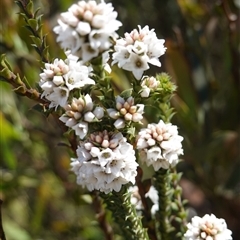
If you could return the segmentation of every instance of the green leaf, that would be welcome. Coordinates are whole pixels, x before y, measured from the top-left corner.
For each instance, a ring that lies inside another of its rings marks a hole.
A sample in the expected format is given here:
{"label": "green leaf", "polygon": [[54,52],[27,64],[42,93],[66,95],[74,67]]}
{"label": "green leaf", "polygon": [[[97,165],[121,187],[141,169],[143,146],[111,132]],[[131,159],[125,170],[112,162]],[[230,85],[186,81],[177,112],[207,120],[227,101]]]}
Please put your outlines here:
{"label": "green leaf", "polygon": [[9,69],[5,68],[1,70],[0,73],[0,79],[3,81],[8,81],[6,80],[11,79],[12,75],[12,73]]}
{"label": "green leaf", "polygon": [[127,132],[129,135],[134,137],[135,135],[135,127],[129,127],[127,130]]}
{"label": "green leaf", "polygon": [[120,96],[125,99],[130,97],[132,94],[133,89],[131,88],[129,89],[127,89],[121,92]]}
{"label": "green leaf", "polygon": [[38,25],[38,23],[36,19],[29,19],[28,22],[29,26],[33,29],[35,29],[33,30],[37,29]]}
{"label": "green leaf", "polygon": [[[38,13],[41,9],[42,8],[37,8],[35,12],[34,11],[34,15],[33,18],[37,18]],[[42,16],[43,15],[39,15],[38,18]]]}
{"label": "green leaf", "polygon": [[35,33],[31,26],[25,25],[27,26],[23,26],[26,28],[34,35],[35,35]]}
{"label": "green leaf", "polygon": [[17,94],[24,95],[26,92],[26,88],[24,86],[20,86],[14,89],[14,90]]}
{"label": "green leaf", "polygon": [[25,76],[24,76],[22,80],[23,83],[25,83],[28,89],[31,89],[31,86],[29,82]]}
{"label": "green leaf", "polygon": [[30,14],[34,13],[33,12],[33,2],[31,1],[30,0],[26,7],[27,12]]}
{"label": "green leaf", "polygon": [[20,9],[24,10],[24,7],[21,1],[15,1],[17,5],[18,5]]}
{"label": "green leaf", "polygon": [[1,66],[5,67],[12,71],[11,65],[9,63],[6,59],[6,54],[2,54],[0,58],[0,62]]}
{"label": "green leaf", "polygon": [[41,51],[40,51],[38,46],[36,44],[32,44],[32,45],[37,53],[41,56]]}
{"label": "green leaf", "polygon": [[42,28],[43,24],[41,23],[41,19],[39,19],[38,24],[38,28],[36,30],[38,34],[39,37],[42,37]]}
{"label": "green leaf", "polygon": [[36,45],[36,46],[40,47],[42,44],[42,40],[39,38],[32,35],[30,36],[32,40]]}
{"label": "green leaf", "polygon": [[175,202],[171,202],[171,208],[175,211],[177,211],[179,209],[177,204]]}

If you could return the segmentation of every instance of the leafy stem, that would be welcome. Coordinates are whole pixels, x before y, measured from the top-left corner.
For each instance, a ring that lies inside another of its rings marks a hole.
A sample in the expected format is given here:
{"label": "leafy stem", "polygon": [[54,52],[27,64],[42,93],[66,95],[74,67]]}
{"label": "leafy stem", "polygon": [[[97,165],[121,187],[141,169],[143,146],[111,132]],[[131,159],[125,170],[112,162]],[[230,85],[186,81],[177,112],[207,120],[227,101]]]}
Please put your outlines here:
{"label": "leafy stem", "polygon": [[170,240],[169,233],[171,230],[172,232],[172,228],[169,221],[170,210],[169,207],[169,195],[170,185],[168,181],[168,178],[169,170],[163,169],[161,169],[156,172],[154,176],[154,180],[155,188],[157,189],[159,198],[159,211],[157,212],[156,219],[158,219],[158,226],[159,224],[158,230],[158,234],[162,237],[159,239],[164,240]]}
{"label": "leafy stem", "polygon": [[109,210],[112,212],[112,215],[116,222],[117,222],[123,233],[123,236],[125,236],[125,239],[132,240],[137,240],[141,239],[148,240],[149,238],[147,232],[147,230],[143,228],[141,220],[141,218],[137,215],[135,207],[131,204],[130,197],[131,197],[129,192],[127,191],[127,187],[123,186],[121,190],[118,192],[114,191],[108,194],[101,194],[102,199],[103,197],[104,202]]}
{"label": "leafy stem", "polygon": [[33,2],[30,0],[17,0],[16,3],[19,7],[21,11],[19,14],[24,18],[26,25],[25,27],[30,31],[32,35],[30,35],[31,39],[32,39],[33,43],[32,45],[38,54],[40,55],[42,62],[49,62],[49,56],[48,47],[46,43],[46,35],[42,35],[42,15],[39,15],[39,10],[41,9],[37,9],[34,13],[33,6]]}

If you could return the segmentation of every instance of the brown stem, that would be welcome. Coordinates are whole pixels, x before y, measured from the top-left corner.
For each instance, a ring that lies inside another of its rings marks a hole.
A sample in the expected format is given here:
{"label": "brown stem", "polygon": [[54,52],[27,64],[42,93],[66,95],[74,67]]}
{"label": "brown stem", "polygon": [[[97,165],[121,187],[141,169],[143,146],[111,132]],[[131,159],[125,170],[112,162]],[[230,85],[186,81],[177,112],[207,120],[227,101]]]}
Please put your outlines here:
{"label": "brown stem", "polygon": [[92,195],[93,203],[93,207],[95,208],[96,216],[97,219],[100,227],[104,233],[105,235],[105,239],[108,240],[114,240],[114,237],[113,230],[110,224],[107,222],[106,217],[106,212],[102,205],[102,202],[100,198],[97,193],[98,192],[94,192]]}
{"label": "brown stem", "polygon": [[[20,82],[16,81],[17,77],[13,72],[11,72],[11,76],[7,78],[4,78],[4,81],[10,83],[15,89],[16,93],[22,96],[25,96],[38,102],[43,105],[48,106],[49,103],[50,102],[45,99],[41,98],[41,94],[35,89],[32,88],[28,89],[24,83],[20,79]],[[21,92],[20,90],[21,88]]]}

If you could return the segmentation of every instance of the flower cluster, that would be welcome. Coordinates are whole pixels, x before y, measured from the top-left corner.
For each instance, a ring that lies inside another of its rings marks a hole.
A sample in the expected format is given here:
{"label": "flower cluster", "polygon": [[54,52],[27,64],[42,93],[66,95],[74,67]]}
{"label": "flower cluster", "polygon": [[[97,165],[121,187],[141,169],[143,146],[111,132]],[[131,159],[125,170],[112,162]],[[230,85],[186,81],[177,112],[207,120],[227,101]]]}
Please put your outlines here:
{"label": "flower cluster", "polygon": [[141,97],[145,98],[149,97],[151,91],[153,92],[158,88],[159,84],[159,82],[155,77],[151,76],[152,77],[147,76],[143,76],[142,80],[141,81],[141,85],[142,89],[140,93]]}
{"label": "flower cluster", "polygon": [[102,1],[98,4],[94,1],[84,2],[86,1],[80,1],[76,4],[73,4],[68,10],[68,12],[61,13],[61,17],[58,21],[59,25],[54,28],[54,32],[58,35],[57,40],[65,50],[70,49],[72,54],[76,55],[85,62],[90,60],[111,47],[112,43],[111,38],[114,39],[118,36],[116,32],[122,24],[120,21],[116,20],[117,12],[113,11],[112,3],[106,3]]}
{"label": "flower cluster", "polygon": [[132,145],[128,143],[126,139],[120,132],[116,133],[109,132],[105,131],[92,133],[86,141],[78,146],[77,153],[78,158],[73,158],[71,163],[72,169],[77,176],[77,183],[85,187],[90,191],[95,189],[105,193],[108,193],[114,190],[118,192],[121,188],[121,186],[130,182],[134,184],[137,173],[136,169],[138,165],[136,161],[135,152]]}
{"label": "flower cluster", "polygon": [[161,119],[158,124],[152,123],[154,124],[148,124],[147,128],[141,129],[138,135],[137,145],[137,149],[139,149],[142,157],[141,156],[142,161],[146,163],[148,166],[152,165],[155,171],[159,170],[161,168],[167,169],[171,166],[177,165],[179,155],[183,154],[182,143],[183,137],[179,136],[178,133],[177,126],[173,125],[170,123],[165,124]]}
{"label": "flower cluster", "polygon": [[193,217],[191,222],[186,225],[188,229],[184,236],[186,240],[231,240],[232,238],[232,233],[227,227],[226,223],[224,219],[218,218],[213,214],[209,215],[210,214],[206,214],[205,216],[201,218],[197,216]]}
{"label": "flower cluster", "polygon": [[78,58],[75,57],[69,54],[67,59],[64,61],[61,59],[55,59],[53,63],[45,63],[45,69],[43,69],[43,73],[40,74],[40,80],[39,84],[43,91],[41,96],[45,98],[50,101],[49,109],[54,107],[56,108],[59,106],[64,107],[67,103],[70,91],[83,88],[86,85],[90,85],[95,84],[94,80],[90,78],[91,68],[81,64],[81,62],[77,62]]}
{"label": "flower cluster", "polygon": [[68,104],[65,108],[65,113],[59,118],[63,123],[64,121],[65,125],[73,129],[74,130],[76,135],[80,137],[80,139],[82,139],[87,135],[88,131],[88,123],[95,122],[97,122],[104,117],[104,111],[102,107],[94,107],[91,97],[87,94],[87,95],[81,97],[77,99],[78,98],[73,98],[71,104]]}
{"label": "flower cluster", "polygon": [[148,25],[143,28],[138,26],[139,30],[135,29],[129,33],[125,33],[125,38],[118,39],[114,48],[115,52],[113,54],[113,60],[112,64],[117,63],[119,68],[122,68],[128,71],[132,71],[135,78],[138,80],[142,77],[144,71],[150,68],[149,67],[148,63],[155,65],[159,67],[162,66],[158,58],[165,53],[166,49],[164,46],[164,39],[158,39],[154,30],[155,29],[149,30]]}
{"label": "flower cluster", "polygon": [[144,105],[142,104],[140,104],[134,105],[134,98],[132,97],[127,98],[127,100],[119,96],[117,96],[116,99],[116,109],[112,108],[107,109],[107,111],[109,115],[112,119],[116,119],[115,123],[114,121],[114,126],[118,129],[124,128],[125,126],[125,122],[131,122],[129,121],[135,122],[139,122],[142,120],[143,116]]}

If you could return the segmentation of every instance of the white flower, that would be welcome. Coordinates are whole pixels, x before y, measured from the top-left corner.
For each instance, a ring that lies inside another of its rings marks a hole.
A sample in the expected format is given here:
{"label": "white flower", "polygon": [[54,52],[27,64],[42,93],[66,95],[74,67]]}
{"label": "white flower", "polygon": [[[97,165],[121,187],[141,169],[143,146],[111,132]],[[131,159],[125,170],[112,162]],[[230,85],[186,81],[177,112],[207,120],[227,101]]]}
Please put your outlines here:
{"label": "white flower", "polygon": [[80,137],[80,139],[86,138],[84,137],[87,135],[88,131],[88,123],[83,121],[81,121],[79,122],[71,128],[75,131],[75,134]]}
{"label": "white flower", "polygon": [[231,240],[232,238],[232,233],[228,228],[227,230],[227,225],[224,219],[220,218],[217,218],[214,214],[208,215],[210,214],[207,214],[201,218],[197,216],[193,217],[191,222],[186,225],[188,229],[184,236],[186,240],[202,240],[206,239],[207,240]]}
{"label": "white flower", "polygon": [[138,165],[135,156],[135,152],[132,145],[128,143],[121,133],[109,133],[106,131],[101,132],[96,132],[90,135],[87,141],[83,142],[78,146],[77,153],[77,158],[73,158],[71,163],[72,169],[77,176],[77,183],[83,186],[83,187],[87,187],[90,192],[95,189],[105,193],[108,193],[112,191],[120,191],[122,185],[126,184],[130,182],[135,183],[135,178],[137,174],[136,170]]}
{"label": "white flower", "polygon": [[[50,94],[54,92],[54,89],[62,85],[63,85],[64,81],[63,82],[62,76],[68,72],[69,71],[69,67],[63,60],[55,59],[53,63],[52,64],[48,63],[45,63],[45,70],[44,68],[43,73],[40,74],[40,80],[39,85],[42,89],[43,90],[42,97],[46,97],[50,102],[51,100],[47,98]],[[53,107],[57,105],[56,104],[52,104]],[[54,101],[57,102],[59,101]]]}
{"label": "white flower", "polygon": [[125,123],[126,121],[129,122],[129,121],[141,123],[141,121],[143,118],[144,109],[144,105],[142,104],[138,104],[134,105],[134,98],[132,97],[127,98],[127,100],[119,96],[117,96],[116,99],[116,109],[112,108],[107,109],[108,114],[112,119],[116,119],[115,123],[114,121],[114,126],[118,129],[123,128],[125,127]]}
{"label": "white flower", "polygon": [[89,78],[89,68],[86,66],[81,66],[76,69],[71,70],[64,76],[66,83],[67,86],[69,90],[75,89],[75,88],[79,89],[84,87],[86,85],[91,85],[95,84],[95,81],[93,79]]}
{"label": "white flower", "polygon": [[143,76],[142,80],[141,78],[141,83],[142,89],[140,95],[144,98],[149,97],[151,91],[155,91],[159,85],[159,81],[154,77]]}
{"label": "white flower", "polygon": [[69,104],[65,105],[64,110],[65,108],[65,113],[59,118],[61,121],[65,123],[65,125],[71,128],[75,131],[76,132],[74,133],[82,139],[87,135],[88,131],[88,123],[99,121],[104,116],[104,112],[103,108],[97,106],[94,110],[94,105],[92,101],[92,98],[88,94],[86,95],[81,97],[77,99],[78,98],[73,98],[71,104]]}
{"label": "white flower", "polygon": [[92,112],[88,112],[84,114],[84,121],[89,122],[93,122],[95,117],[95,116]]}
{"label": "white flower", "polygon": [[69,90],[65,87],[61,87],[62,86],[58,87],[54,87],[52,92],[51,93],[46,95],[45,97],[51,102],[49,106],[49,108],[55,107],[56,108],[60,105],[62,107],[64,107],[67,103],[68,98],[69,94]]}
{"label": "white flower", "polygon": [[128,71],[132,71],[135,78],[138,80],[141,78],[145,70],[149,69],[148,61],[148,57],[145,55],[138,55],[133,52],[130,56],[129,58],[129,62],[122,67],[124,69]]}
{"label": "white flower", "polygon": [[47,96],[54,91],[52,90],[57,86],[52,82],[54,81],[40,81],[39,84],[43,91],[42,95],[40,96],[42,97]]}
{"label": "white flower", "polygon": [[79,89],[83,88],[86,85],[90,85],[95,84],[95,81],[89,77],[90,73],[91,73],[92,69],[84,65],[78,61],[78,58],[66,52],[68,58],[64,61],[60,59],[55,59],[53,63],[46,63],[42,73],[40,75],[40,80],[39,84],[43,91],[41,97],[44,97],[51,102],[50,103],[49,108],[55,107],[56,108],[59,106],[63,107],[67,104],[68,100],[69,93],[76,88]]}
{"label": "white flower", "polygon": [[145,98],[149,97],[150,93],[150,88],[146,87],[148,86],[143,86],[142,89],[141,94],[140,92],[141,97]]}
{"label": "white flower", "polygon": [[125,127],[125,123],[124,119],[120,119],[122,118],[118,119],[114,122],[114,125],[116,129],[120,129]]}
{"label": "white flower", "polygon": [[122,24],[120,21],[116,20],[118,14],[114,10],[111,3],[106,3],[102,0],[98,5],[96,1],[80,1],[76,4],[73,4],[68,10],[68,12],[62,13],[60,18],[58,21],[58,26],[54,27],[53,31],[58,35],[57,40],[60,44],[62,48],[71,50],[71,53],[78,56],[85,62],[86,62],[97,56],[110,48],[112,44],[111,38],[116,40],[117,36],[116,32]]}
{"label": "white flower", "polygon": [[104,111],[102,107],[96,107],[93,112],[93,113],[97,119],[99,119],[103,118],[104,114]]}
{"label": "white flower", "polygon": [[148,124],[147,128],[141,129],[138,135],[137,147],[140,151],[141,156],[141,160],[147,164],[148,167],[152,165],[155,171],[159,170],[161,168],[167,169],[171,166],[173,166],[177,164],[179,160],[179,155],[183,154],[182,143],[183,137],[179,136],[178,133],[177,126],[173,125],[170,123],[165,124],[161,119],[158,124]]}
{"label": "white flower", "polygon": [[136,79],[139,80],[142,76],[145,70],[147,70],[149,67],[148,63],[155,65],[159,67],[162,66],[158,58],[165,53],[166,49],[164,46],[164,39],[158,39],[154,31],[154,29],[150,30],[148,26],[142,28],[138,25],[138,30],[136,29],[129,33],[125,33],[125,38],[118,39],[114,47],[113,60],[112,64],[117,63],[119,68],[122,68],[128,71],[132,71]]}
{"label": "white flower", "polygon": [[82,47],[80,52],[76,53],[76,54],[80,56],[84,62],[87,62],[94,58],[98,56],[99,52],[98,49],[93,49],[90,44],[91,43],[85,43]]}

